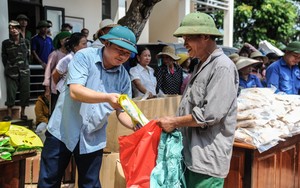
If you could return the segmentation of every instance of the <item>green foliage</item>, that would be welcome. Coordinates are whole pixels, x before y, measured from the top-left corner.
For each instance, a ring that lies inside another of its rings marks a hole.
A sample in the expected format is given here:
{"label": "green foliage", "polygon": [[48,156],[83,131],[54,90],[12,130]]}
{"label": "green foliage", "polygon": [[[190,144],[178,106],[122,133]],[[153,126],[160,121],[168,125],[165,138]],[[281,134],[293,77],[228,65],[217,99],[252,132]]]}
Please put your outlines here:
{"label": "green foliage", "polygon": [[[299,24],[299,9],[293,1],[287,0],[235,0],[234,8],[234,46],[239,47],[246,42],[247,42],[257,47],[260,41],[266,40],[278,47],[282,47],[282,44],[286,44],[295,39],[299,33],[299,27],[296,26]],[[214,13],[214,17],[216,21],[217,26],[223,28],[223,11],[219,11]]]}

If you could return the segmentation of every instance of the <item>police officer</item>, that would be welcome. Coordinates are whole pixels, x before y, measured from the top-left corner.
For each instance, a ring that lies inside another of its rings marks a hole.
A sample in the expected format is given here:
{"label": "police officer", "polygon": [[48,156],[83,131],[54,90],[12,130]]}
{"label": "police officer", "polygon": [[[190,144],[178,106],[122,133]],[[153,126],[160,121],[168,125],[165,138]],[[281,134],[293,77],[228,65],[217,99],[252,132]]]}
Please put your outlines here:
{"label": "police officer", "polygon": [[20,24],[16,21],[13,20],[9,22],[9,39],[4,40],[2,43],[2,59],[4,67],[5,77],[6,80],[7,98],[5,105],[6,105],[8,110],[8,114],[3,119],[4,121],[8,121],[12,120],[12,108],[15,104],[16,94],[19,89],[20,93],[20,103],[21,109],[20,118],[23,120],[27,120],[27,116],[25,114],[25,107],[29,105],[30,91],[30,75],[29,64],[30,42],[26,39],[22,38],[20,34]]}

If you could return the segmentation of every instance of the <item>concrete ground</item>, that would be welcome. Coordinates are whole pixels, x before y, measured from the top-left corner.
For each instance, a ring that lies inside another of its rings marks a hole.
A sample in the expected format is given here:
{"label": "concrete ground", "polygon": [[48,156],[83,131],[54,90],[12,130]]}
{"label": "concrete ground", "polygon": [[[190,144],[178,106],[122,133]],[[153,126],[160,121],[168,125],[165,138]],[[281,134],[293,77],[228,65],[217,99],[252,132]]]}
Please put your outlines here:
{"label": "concrete ground", "polygon": [[[73,188],[76,186],[73,184],[62,184],[61,188]],[[37,188],[37,184],[25,184],[25,188]]]}

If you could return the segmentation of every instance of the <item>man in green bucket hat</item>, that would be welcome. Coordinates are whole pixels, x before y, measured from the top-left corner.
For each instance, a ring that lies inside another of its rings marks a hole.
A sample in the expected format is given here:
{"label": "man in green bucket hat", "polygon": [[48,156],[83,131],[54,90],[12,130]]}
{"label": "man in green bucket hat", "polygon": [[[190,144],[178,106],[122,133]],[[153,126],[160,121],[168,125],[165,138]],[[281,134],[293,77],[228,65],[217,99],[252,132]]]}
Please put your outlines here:
{"label": "man in green bucket hat", "polygon": [[277,93],[282,92],[286,94],[299,94],[300,86],[300,70],[298,65],[300,61],[300,42],[298,41],[294,41],[290,43],[289,43],[284,50],[285,52],[284,56],[278,60],[274,62],[267,68],[266,72],[266,76],[267,86],[269,87],[273,87],[275,88]]}
{"label": "man in green bucket hat", "polygon": [[196,188],[219,188],[223,187],[224,179],[228,175],[232,151],[236,124],[237,104],[237,94],[239,82],[238,72],[235,65],[216,44],[215,38],[223,36],[216,27],[212,17],[204,13],[197,12],[186,15],[183,19],[179,28],[175,31],[174,36],[183,38],[185,46],[190,57],[197,58],[199,61],[183,94],[177,113],[177,117],[164,117],[157,120],[158,125],[166,132],[171,132],[177,128],[181,131],[183,138],[183,156],[186,169],[185,175],[187,187]]}
{"label": "man in green bucket hat", "polygon": [[72,155],[74,156],[78,172],[78,187],[101,187],[99,179],[99,175],[102,161],[103,149],[106,145],[106,129],[108,117],[111,112],[115,109],[118,118],[122,124],[128,128],[133,129],[132,121],[128,115],[122,111],[118,101],[120,94],[128,94],[131,98],[131,82],[128,74],[125,68],[121,65],[126,62],[132,53],[137,53],[136,46],[136,38],[133,32],[126,27],[120,26],[116,26],[100,38],[104,40],[104,47],[100,48],[86,48],[76,52],[68,68],[67,84],[60,94],[54,110],[52,114],[47,127],[46,138],[41,155],[40,170],[38,186],[45,188],[60,187],[62,177]]}

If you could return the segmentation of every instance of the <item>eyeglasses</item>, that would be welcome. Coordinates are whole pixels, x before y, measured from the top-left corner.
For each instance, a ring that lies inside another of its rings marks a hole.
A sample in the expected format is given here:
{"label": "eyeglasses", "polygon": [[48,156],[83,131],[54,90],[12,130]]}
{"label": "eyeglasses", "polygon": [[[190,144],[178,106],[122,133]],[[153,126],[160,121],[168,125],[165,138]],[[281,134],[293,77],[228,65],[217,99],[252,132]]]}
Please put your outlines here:
{"label": "eyeglasses", "polygon": [[296,53],[292,53],[291,55],[296,59],[298,59],[296,60],[300,59],[300,54]]}
{"label": "eyeglasses", "polygon": [[113,50],[121,56],[129,57],[131,54],[129,51],[126,51],[118,47],[117,46],[117,45],[111,43],[111,46]]}
{"label": "eyeglasses", "polygon": [[185,40],[185,42],[196,39],[197,38],[203,36],[201,35],[186,35],[181,37]]}

